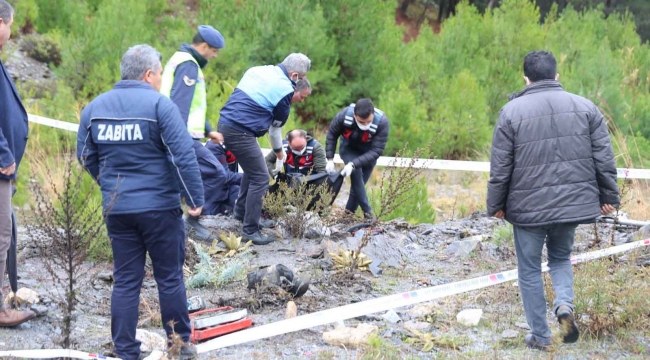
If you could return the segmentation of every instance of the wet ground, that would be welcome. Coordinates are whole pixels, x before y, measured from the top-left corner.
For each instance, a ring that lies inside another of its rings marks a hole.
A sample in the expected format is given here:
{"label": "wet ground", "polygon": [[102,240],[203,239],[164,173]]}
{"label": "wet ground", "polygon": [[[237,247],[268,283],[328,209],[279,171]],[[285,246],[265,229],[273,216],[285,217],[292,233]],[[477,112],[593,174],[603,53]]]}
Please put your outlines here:
{"label": "wet ground", "polygon": [[[314,239],[284,240],[265,246],[252,246],[250,253],[238,255],[249,271],[264,265],[283,264],[297,273],[311,276],[312,283],[306,294],[294,300],[300,315],[387,295],[456,281],[515,268],[514,250],[504,222],[477,213],[470,218],[440,223],[412,226],[404,222],[394,221],[382,227],[364,251],[372,258],[382,260],[383,275],[376,277],[367,271],[344,277],[334,271],[328,253],[339,248],[356,247],[360,237],[345,232],[346,225],[331,226],[328,235]],[[394,309],[401,319],[400,323],[391,323],[378,316],[373,315],[344,321],[348,327],[367,322],[380,328],[372,347],[350,348],[330,346],[321,339],[323,332],[334,328],[334,324],[274,337],[252,343],[235,346],[201,355],[199,359],[303,359],[414,358],[545,358],[549,356],[525,349],[522,340],[526,330],[517,326],[525,323],[518,297],[518,288],[509,283],[440,300],[423,308],[414,307]],[[27,287],[38,292],[47,313],[13,329],[0,329],[0,350],[51,348],[61,332],[60,311],[52,299],[49,276],[43,266],[43,257],[31,245],[34,240],[26,237],[21,230],[20,245],[19,287]],[[86,263],[90,282],[81,289],[81,300],[77,310],[73,337],[79,350],[107,353],[111,350],[110,323],[111,265],[106,263]],[[256,326],[284,319],[289,296],[283,292],[256,293],[246,289],[246,279],[242,279],[216,287],[188,289],[188,296],[200,295],[211,306],[227,305],[248,310]],[[555,357],[565,359],[602,358],[636,357],[624,351],[616,340],[611,338],[596,342],[586,342],[564,347]],[[597,242],[594,225],[579,227],[574,250],[582,252],[632,240],[632,233],[613,230],[611,225],[599,225]],[[163,334],[157,319],[157,291],[151,268],[147,268],[147,275],[142,289],[141,328]],[[457,345],[450,348],[439,346],[432,352],[420,352],[421,346],[406,344],[410,333],[405,328],[414,326],[440,337],[450,339]],[[456,312],[469,307],[483,308],[484,320],[475,327],[460,326],[455,321]],[[202,223],[217,232],[238,229],[237,221],[217,217],[203,219]],[[450,244],[464,241],[476,246],[464,255],[463,247]],[[650,344],[648,334],[639,334],[641,344]],[[513,339],[502,339],[502,332],[509,329]]]}

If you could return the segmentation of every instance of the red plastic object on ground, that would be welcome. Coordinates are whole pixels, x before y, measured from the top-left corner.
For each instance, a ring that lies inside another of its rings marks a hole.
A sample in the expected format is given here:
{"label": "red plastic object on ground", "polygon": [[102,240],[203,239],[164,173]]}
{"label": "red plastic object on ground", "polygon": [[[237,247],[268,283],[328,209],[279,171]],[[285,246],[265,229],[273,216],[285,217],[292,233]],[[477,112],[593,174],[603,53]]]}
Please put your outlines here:
{"label": "red plastic object on ground", "polygon": [[[195,344],[200,341],[211,339],[223,335],[245,329],[252,326],[252,319],[245,317],[237,319],[228,318],[235,312],[234,308],[230,306],[203,310],[190,314],[191,327],[191,331],[190,341]],[[212,322],[217,324],[199,329],[201,321],[206,322]]]}

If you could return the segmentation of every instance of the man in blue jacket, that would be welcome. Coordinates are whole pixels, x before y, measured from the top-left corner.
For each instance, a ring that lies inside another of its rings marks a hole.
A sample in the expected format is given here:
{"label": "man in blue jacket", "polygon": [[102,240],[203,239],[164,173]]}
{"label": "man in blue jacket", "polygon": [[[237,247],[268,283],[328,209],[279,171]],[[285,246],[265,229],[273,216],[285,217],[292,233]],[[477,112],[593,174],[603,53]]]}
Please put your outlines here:
{"label": "man in blue jacket", "polygon": [[220,112],[219,132],[223,134],[226,147],[234,153],[244,171],[239,195],[234,211],[234,217],[243,221],[242,239],[257,245],[268,244],[276,239],[260,234],[259,227],[268,225],[260,221],[262,206],[262,199],[268,188],[269,177],[263,153],[256,139],[269,132],[270,142],[277,159],[278,167],[282,166],[286,156],[282,146],[282,127],[287,121],[297,80],[304,78],[312,65],[309,58],[303,54],[293,53],[286,57],[281,64],[254,67],[247,70],[229,99]]}
{"label": "man in blue jacket", "polygon": [[[205,137],[217,141],[217,132],[213,131],[206,117],[207,103],[207,97],[206,84],[203,71],[209,60],[217,57],[219,50],[225,46],[225,40],[219,31],[208,25],[201,25],[193,39],[191,44],[183,44],[178,51],[174,53],[164,68],[161,88],[160,92],[171,99],[178,106],[182,118],[187,126],[187,130],[194,140],[193,145],[201,173],[205,192],[206,205],[203,214],[208,215],[213,215],[224,210],[229,196],[229,186],[232,180],[224,170],[218,161],[210,151],[204,147],[200,140]],[[198,240],[210,241],[214,240],[212,233],[199,223],[199,217],[189,215],[186,222],[189,228],[193,229],[195,236]]]}
{"label": "man in blue jacket", "polygon": [[221,133],[217,133],[217,142],[211,141],[207,142],[205,146],[215,157],[223,167],[225,174],[227,178],[225,182],[221,180],[217,181],[204,181],[204,189],[206,200],[203,213],[205,215],[211,215],[224,214],[233,210],[240,190],[240,186],[243,174],[238,172],[238,165],[235,155],[225,147],[223,137]]}
{"label": "man in blue jacket", "polygon": [[[190,207],[189,212],[192,216],[200,215],[204,201],[202,183],[192,142],[178,109],[171,100],[159,93],[162,69],[160,53],[148,45],[138,45],[129,49],[122,58],[121,66],[122,80],[115,85],[114,89],[97,97],[82,112],[77,141],[77,158],[101,187],[106,221],[114,258],[114,284],[111,303],[111,331],[117,355],[123,359],[138,359],[140,355],[140,342],[135,339],[138,318],[139,296],[144,274],[145,259],[148,251],[153,264],[154,276],[158,287],[163,326],[168,336],[174,332],[188,343],[191,332],[183,274],[185,251],[185,230],[182,218],[181,194]],[[181,358],[190,359],[196,355],[192,346],[183,346]],[[174,329],[168,325],[173,321]]]}
{"label": "man in blue jacket", "polygon": [[[11,77],[0,60],[0,297],[2,297],[2,290],[6,265],[7,253],[11,243],[12,231],[11,206],[12,192],[12,181],[16,180],[16,175],[20,162],[25,150],[28,133],[28,117],[19,94]],[[13,22],[14,9],[5,1],[0,0],[0,50],[8,40],[11,33],[10,28]],[[15,326],[32,318],[35,314],[30,311],[16,311],[5,309],[4,302],[0,302],[0,326]]]}

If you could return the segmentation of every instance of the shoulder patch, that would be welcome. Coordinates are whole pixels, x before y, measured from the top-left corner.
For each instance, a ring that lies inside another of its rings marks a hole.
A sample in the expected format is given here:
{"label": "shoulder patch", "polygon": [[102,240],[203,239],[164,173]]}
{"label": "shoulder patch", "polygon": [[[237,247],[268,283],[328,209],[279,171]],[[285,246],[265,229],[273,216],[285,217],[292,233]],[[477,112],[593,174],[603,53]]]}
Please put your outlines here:
{"label": "shoulder patch", "polygon": [[183,78],[184,83],[189,87],[194,86],[196,83],[196,79],[189,79],[189,78],[186,74]]}

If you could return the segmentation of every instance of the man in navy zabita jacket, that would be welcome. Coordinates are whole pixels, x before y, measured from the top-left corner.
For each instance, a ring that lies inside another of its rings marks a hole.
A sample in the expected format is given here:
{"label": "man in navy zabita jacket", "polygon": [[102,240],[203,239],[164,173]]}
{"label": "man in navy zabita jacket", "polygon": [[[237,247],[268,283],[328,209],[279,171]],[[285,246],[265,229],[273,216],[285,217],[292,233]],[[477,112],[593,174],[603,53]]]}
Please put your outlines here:
{"label": "man in navy zabita jacket", "polygon": [[[175,332],[185,341],[189,341],[191,332],[183,274],[185,247],[185,230],[181,207],[181,194],[190,207],[189,212],[192,216],[200,215],[204,201],[202,182],[191,138],[176,106],[171,100],[158,92],[161,82],[162,67],[159,53],[148,45],[137,45],[128,50],[121,62],[122,79],[113,89],[97,97],[82,112],[77,141],[77,155],[79,160],[101,187],[108,231],[114,256],[114,284],[111,303],[111,330],[117,356],[123,359],[138,359],[140,355],[140,342],[135,339],[138,318],[139,294],[144,275],[145,258],[148,251],[152,261],[160,298],[162,322],[168,336]],[[184,345],[182,358],[192,358],[195,349]],[[175,323],[173,331],[169,322]]]}

